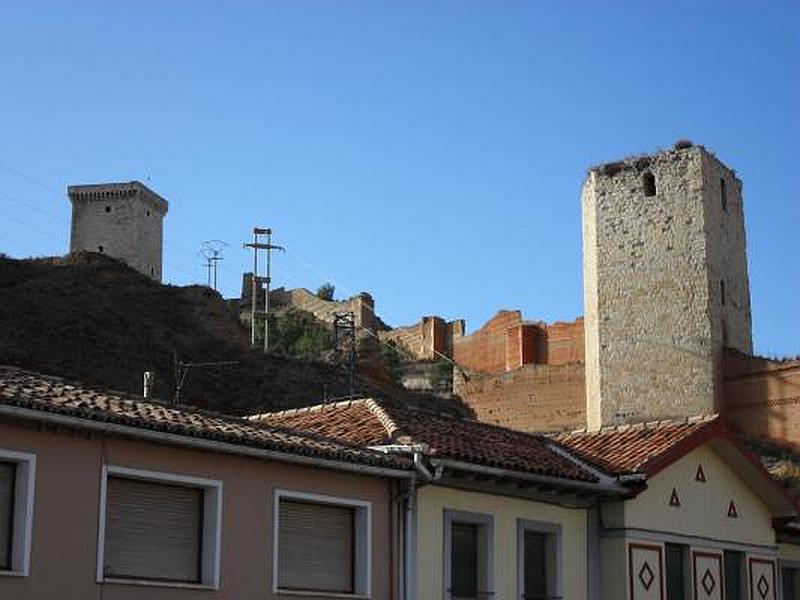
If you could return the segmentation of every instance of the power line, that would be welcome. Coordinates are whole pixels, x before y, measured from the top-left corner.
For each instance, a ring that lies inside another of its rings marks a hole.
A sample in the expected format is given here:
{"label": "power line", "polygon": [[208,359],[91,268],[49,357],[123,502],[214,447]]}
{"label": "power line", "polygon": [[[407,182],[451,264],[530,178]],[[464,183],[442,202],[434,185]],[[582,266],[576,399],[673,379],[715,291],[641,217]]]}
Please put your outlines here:
{"label": "power line", "polygon": [[217,263],[223,259],[222,253],[228,245],[226,242],[219,240],[209,240],[203,242],[199,254],[206,260],[207,276],[207,286],[217,291]]}

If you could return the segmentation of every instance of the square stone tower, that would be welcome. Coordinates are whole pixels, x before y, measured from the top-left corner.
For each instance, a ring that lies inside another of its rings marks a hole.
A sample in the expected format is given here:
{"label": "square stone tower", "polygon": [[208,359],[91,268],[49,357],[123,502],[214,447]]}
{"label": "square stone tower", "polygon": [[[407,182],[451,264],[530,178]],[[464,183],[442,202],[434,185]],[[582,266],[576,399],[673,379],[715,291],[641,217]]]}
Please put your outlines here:
{"label": "square stone tower", "polygon": [[587,409],[587,424],[591,429],[618,422],[689,416],[714,412],[720,390],[718,367],[722,347],[732,347],[747,353],[752,351],[750,302],[741,180],[705,148],[685,142],[668,151],[598,166],[590,170],[582,190]]}
{"label": "square stone tower", "polygon": [[162,274],[163,219],[168,210],[168,202],[139,181],[124,183],[114,183],[68,186],[68,195],[72,205],[70,252],[88,251],[104,253],[123,261],[133,268],[160,282]]}

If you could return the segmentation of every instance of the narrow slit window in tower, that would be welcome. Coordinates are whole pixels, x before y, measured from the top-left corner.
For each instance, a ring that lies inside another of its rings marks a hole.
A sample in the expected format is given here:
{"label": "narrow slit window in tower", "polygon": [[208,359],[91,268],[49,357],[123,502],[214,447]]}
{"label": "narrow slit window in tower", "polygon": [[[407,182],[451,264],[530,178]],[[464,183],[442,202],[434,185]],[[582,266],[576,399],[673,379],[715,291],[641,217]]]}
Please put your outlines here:
{"label": "narrow slit window in tower", "polygon": [[655,177],[652,173],[648,172],[643,175],[643,180],[644,196],[656,196],[656,184]]}
{"label": "narrow slit window in tower", "polygon": [[111,208],[108,204],[106,207],[105,205],[105,211],[106,213],[110,213],[111,212]]}
{"label": "narrow slit window in tower", "polygon": [[104,247],[101,245],[99,245],[98,248],[98,252],[103,253],[104,251]]}
{"label": "narrow slit window in tower", "polygon": [[721,200],[721,204],[723,212],[728,212],[727,195],[726,182],[724,178],[720,179]]}
{"label": "narrow slit window in tower", "polygon": [[724,280],[720,280],[720,282],[721,304],[724,306],[726,302],[725,285],[725,284]]}

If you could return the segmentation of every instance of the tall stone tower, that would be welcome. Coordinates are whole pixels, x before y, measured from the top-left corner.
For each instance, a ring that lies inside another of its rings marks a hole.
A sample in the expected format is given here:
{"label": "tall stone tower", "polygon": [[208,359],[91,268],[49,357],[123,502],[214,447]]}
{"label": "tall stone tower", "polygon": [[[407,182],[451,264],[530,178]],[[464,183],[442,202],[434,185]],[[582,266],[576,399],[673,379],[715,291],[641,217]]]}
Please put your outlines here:
{"label": "tall stone tower", "polygon": [[68,195],[72,205],[70,252],[88,251],[104,253],[121,260],[142,273],[160,282],[162,274],[163,219],[168,210],[168,202],[140,182],[133,182],[69,186]]}
{"label": "tall stone tower", "polygon": [[747,353],[752,352],[750,303],[741,180],[705,148],[685,142],[670,150],[591,168],[582,191],[587,407],[587,423],[590,429],[620,422],[714,413],[720,391],[718,368],[722,347],[732,347]]}

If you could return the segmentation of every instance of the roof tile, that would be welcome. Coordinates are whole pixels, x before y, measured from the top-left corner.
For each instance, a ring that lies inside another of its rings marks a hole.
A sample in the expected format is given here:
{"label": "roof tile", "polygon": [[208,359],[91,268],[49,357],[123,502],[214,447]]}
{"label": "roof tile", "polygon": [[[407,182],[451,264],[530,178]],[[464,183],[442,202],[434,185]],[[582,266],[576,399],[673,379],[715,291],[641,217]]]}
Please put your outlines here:
{"label": "roof tile", "polygon": [[267,413],[250,417],[254,421],[292,428],[362,446],[376,446],[392,444],[423,445],[431,456],[527,473],[531,473],[582,481],[597,481],[597,477],[574,462],[551,449],[551,441],[542,436],[521,432],[469,419],[448,416],[419,409],[413,409],[384,400],[360,399],[274,413]]}
{"label": "roof tile", "polygon": [[14,406],[45,413],[54,413],[94,421],[98,421],[190,437],[214,440],[230,444],[380,467],[408,469],[412,467],[407,459],[370,450],[355,444],[348,444],[341,440],[327,438],[320,434],[294,431],[281,427],[184,407],[173,407],[120,392],[105,391],[71,382],[58,377],[40,374],[13,367],[0,366],[0,405]]}
{"label": "roof tile", "polygon": [[555,434],[553,438],[591,463],[613,474],[621,474],[639,472],[648,472],[648,467],[692,436],[709,428],[718,422],[717,414],[680,420],[665,420],[603,428],[598,431],[578,431],[570,433]]}

